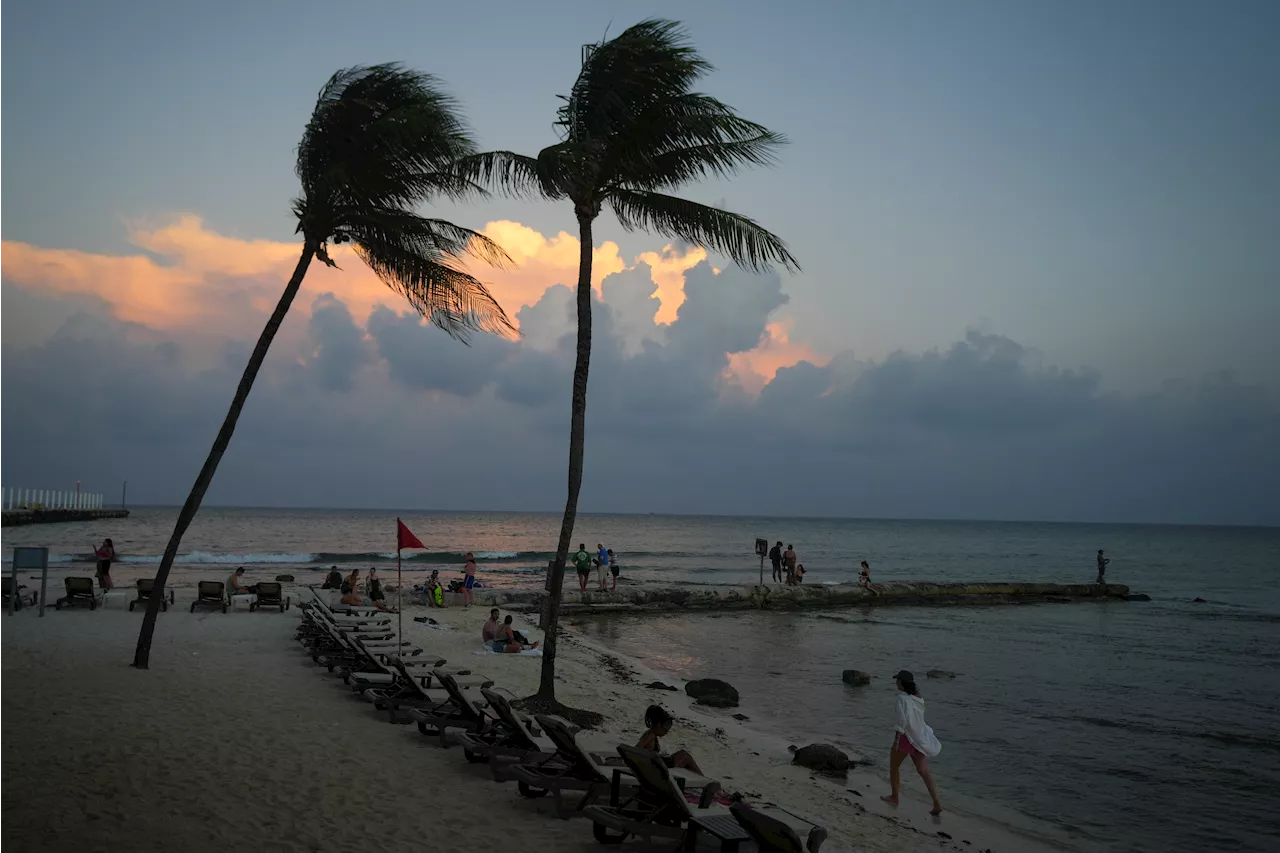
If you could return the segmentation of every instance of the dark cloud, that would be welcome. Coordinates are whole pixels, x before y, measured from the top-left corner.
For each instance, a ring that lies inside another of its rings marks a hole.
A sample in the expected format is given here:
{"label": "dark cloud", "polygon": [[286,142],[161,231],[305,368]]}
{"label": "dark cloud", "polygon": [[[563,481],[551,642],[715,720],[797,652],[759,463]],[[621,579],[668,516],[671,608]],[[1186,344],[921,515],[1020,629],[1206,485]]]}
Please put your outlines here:
{"label": "dark cloud", "polygon": [[[698,267],[690,271],[678,321],[655,328],[646,269],[609,277],[596,301],[583,510],[1084,520],[1280,523],[1280,457],[1273,448],[1280,415],[1275,392],[1221,373],[1179,381],[1138,396],[1110,393],[1094,372],[1046,367],[1037,353],[1006,337],[974,332],[946,348],[864,362],[845,352],[821,366],[803,362],[781,370],[756,399],[725,387],[726,353],[748,350],[760,340],[771,312],[786,302],[778,278]],[[563,493],[574,348],[572,291],[555,286],[519,315],[523,340],[479,339],[463,347],[409,313],[377,309],[362,329],[332,294],[319,299],[302,336],[281,335],[259,378],[209,500],[245,504],[557,509]],[[3,344],[5,478],[10,484],[128,480],[139,501],[179,502],[202,461],[239,378],[252,341],[226,341],[214,352],[96,313],[60,312],[55,304],[41,316],[65,316],[56,332],[38,344]]]}

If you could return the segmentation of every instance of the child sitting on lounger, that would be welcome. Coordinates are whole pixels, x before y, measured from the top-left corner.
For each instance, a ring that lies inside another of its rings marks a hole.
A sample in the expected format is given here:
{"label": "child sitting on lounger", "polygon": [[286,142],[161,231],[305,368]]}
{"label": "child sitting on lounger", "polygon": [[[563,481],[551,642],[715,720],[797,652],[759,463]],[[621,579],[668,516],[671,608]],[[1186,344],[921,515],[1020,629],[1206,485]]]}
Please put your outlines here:
{"label": "child sitting on lounger", "polygon": [[[674,719],[659,705],[651,705],[645,712],[644,722],[648,728],[637,743],[637,748],[650,750],[662,755],[660,739],[670,732]],[[668,767],[676,767],[689,770],[702,775],[702,771],[689,753],[683,749],[669,756],[661,756]]]}

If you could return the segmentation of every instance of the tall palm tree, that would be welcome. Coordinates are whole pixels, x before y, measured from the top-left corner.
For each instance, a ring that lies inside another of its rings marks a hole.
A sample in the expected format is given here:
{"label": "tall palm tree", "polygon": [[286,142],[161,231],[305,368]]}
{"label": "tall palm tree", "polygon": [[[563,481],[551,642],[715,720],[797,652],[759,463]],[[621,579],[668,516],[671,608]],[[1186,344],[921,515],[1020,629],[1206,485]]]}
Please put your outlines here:
{"label": "tall palm tree", "polygon": [[778,264],[793,270],[799,267],[783,241],[747,217],[666,194],[702,177],[730,175],[742,165],[770,165],[785,137],[739,117],[732,108],[691,88],[711,67],[690,44],[678,22],[647,19],[613,38],[585,48],[582,68],[556,119],[562,139],[530,158],[509,152],[491,152],[463,161],[463,176],[510,191],[572,201],[580,232],[580,264],[577,288],[578,335],[573,385],[567,499],[550,581],[545,643],[538,700],[554,704],[555,651],[563,576],[575,520],[584,464],[585,418],[592,329],[591,291],[593,224],[607,204],[627,231],[645,229],[726,255],[738,264],[757,272]]}
{"label": "tall palm tree", "polygon": [[182,508],[155,578],[155,585],[138,640],[133,666],[146,669],[163,588],[184,534],[196,514],[230,440],[256,376],[314,257],[332,267],[328,244],[352,243],[357,254],[383,281],[444,332],[465,342],[472,331],[513,332],[509,319],[481,282],[454,265],[453,260],[467,252],[495,265],[510,262],[501,248],[482,235],[440,219],[423,218],[413,211],[417,204],[434,196],[461,197],[482,189],[461,175],[453,164],[477,152],[456,105],[433,77],[392,64],[341,69],[324,85],[298,148],[296,168],[303,192],[293,205],[302,242],[300,258],[250,357],[222,426]]}

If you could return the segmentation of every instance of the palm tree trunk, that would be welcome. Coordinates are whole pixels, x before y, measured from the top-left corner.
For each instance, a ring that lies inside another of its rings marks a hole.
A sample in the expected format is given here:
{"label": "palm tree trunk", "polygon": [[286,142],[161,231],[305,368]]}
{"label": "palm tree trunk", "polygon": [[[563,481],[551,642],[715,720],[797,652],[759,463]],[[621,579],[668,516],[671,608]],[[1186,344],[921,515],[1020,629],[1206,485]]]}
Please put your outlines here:
{"label": "palm tree trunk", "polygon": [[307,240],[292,277],[262,332],[243,374],[221,429],[181,511],[157,572],[137,644],[133,666],[140,669],[148,669],[150,648],[167,578],[185,533],[197,513],[222,457],[230,442],[242,410],[269,349],[301,285],[317,247],[313,241]]}
{"label": "palm tree trunk", "polygon": [[580,232],[580,266],[577,290],[577,345],[572,397],[571,427],[568,472],[568,494],[554,562],[550,570],[547,614],[538,698],[555,701],[554,675],[560,605],[567,556],[575,524],[578,500],[584,468],[585,420],[592,333],[592,216],[579,210],[578,217]]}

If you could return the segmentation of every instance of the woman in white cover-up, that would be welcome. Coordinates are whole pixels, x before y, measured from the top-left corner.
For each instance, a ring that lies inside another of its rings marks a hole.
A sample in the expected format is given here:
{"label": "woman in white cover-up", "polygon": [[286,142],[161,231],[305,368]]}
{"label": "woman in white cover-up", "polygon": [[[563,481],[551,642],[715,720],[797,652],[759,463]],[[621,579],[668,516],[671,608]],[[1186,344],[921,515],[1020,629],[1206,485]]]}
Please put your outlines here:
{"label": "woman in white cover-up", "polygon": [[932,815],[938,816],[943,810],[928,762],[928,757],[935,757],[941,752],[941,745],[924,719],[924,700],[919,695],[912,673],[902,669],[895,676],[895,684],[899,691],[896,697],[896,718],[894,740],[890,755],[890,773],[891,793],[880,798],[895,807],[899,802],[900,780],[900,769],[904,760],[910,756],[933,801]]}

